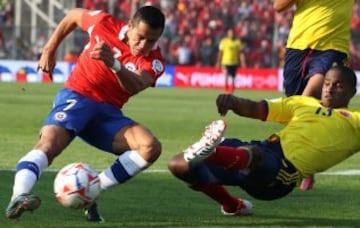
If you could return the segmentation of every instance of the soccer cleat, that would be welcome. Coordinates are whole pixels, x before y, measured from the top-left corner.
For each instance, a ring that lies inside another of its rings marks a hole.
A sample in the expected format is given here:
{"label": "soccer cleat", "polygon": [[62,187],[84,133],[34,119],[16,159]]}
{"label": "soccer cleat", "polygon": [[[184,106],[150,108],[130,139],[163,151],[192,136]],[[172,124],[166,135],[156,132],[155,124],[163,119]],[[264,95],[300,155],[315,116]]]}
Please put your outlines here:
{"label": "soccer cleat", "polygon": [[6,210],[6,217],[10,219],[15,219],[20,217],[24,211],[33,211],[40,207],[41,202],[40,198],[30,193],[25,193],[27,194],[22,194],[11,200]]}
{"label": "soccer cleat", "polygon": [[223,215],[228,216],[233,216],[246,215],[250,215],[252,214],[252,210],[253,206],[251,202],[246,200],[240,199],[239,198],[239,203],[236,210],[233,212],[229,212],[225,211],[223,207],[221,205],[221,211]]}
{"label": "soccer cleat", "polygon": [[313,175],[305,178],[303,178],[303,179],[300,186],[300,190],[303,191],[307,191],[312,189],[315,182],[314,176]]}
{"label": "soccer cleat", "polygon": [[217,145],[219,145],[223,139],[223,136],[225,132],[226,128],[226,122],[223,120],[218,120],[211,122],[207,127],[206,125],[205,130],[200,140],[197,142],[191,145],[185,150],[183,151],[185,160],[190,161],[201,161],[205,159],[211,154],[213,153]]}
{"label": "soccer cleat", "polygon": [[84,214],[85,212],[86,219],[87,221],[92,222],[102,223],[105,222],[105,221],[102,216],[98,213],[97,206],[96,202],[89,207],[90,208],[85,209]]}

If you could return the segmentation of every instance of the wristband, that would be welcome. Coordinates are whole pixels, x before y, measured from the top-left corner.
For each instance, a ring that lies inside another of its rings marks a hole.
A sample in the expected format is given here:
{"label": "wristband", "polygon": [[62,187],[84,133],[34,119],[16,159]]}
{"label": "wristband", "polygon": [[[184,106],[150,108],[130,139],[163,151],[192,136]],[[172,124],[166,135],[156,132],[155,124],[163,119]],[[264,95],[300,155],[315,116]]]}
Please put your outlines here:
{"label": "wristband", "polygon": [[114,62],[112,67],[111,68],[115,73],[119,72],[122,68],[121,63],[116,59],[114,59]]}

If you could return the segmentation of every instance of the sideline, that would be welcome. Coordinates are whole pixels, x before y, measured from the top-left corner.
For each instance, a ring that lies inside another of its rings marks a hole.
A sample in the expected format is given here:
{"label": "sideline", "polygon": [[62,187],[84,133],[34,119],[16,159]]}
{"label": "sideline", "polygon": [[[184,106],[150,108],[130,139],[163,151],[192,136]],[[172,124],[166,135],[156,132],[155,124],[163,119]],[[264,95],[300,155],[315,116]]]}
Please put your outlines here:
{"label": "sideline", "polygon": [[[360,170],[356,169],[352,169],[350,170],[335,171],[329,172],[318,173],[321,175],[327,175],[344,176],[356,176],[360,175]],[[316,173],[315,175],[317,175]]]}
{"label": "sideline", "polygon": [[[358,169],[353,169],[349,170],[345,170],[335,171],[330,171],[314,174],[317,175],[325,175],[342,176],[359,176],[360,174],[360,170]],[[143,172],[148,173],[167,173],[170,171],[166,170],[146,170]]]}
{"label": "sideline", "polygon": [[[323,175],[342,176],[359,176],[360,174],[360,169],[351,169],[347,170],[331,171],[330,171],[314,174],[317,175]],[[143,173],[169,173],[169,171],[168,170],[160,169],[151,169],[143,171]],[[56,172],[60,169],[46,169],[45,172]],[[15,169],[0,169],[0,171],[15,171]],[[99,171],[98,168],[97,170]]]}

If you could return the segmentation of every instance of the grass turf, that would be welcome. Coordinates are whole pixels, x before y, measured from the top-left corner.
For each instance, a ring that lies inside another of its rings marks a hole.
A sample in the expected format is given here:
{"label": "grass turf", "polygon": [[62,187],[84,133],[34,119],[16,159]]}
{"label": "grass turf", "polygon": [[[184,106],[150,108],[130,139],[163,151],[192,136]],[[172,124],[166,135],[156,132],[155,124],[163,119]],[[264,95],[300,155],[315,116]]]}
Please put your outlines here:
{"label": "grass turf", "polygon": [[[216,111],[215,98],[222,90],[154,88],[144,92],[133,98],[123,109],[124,113],[150,128],[163,144],[163,153],[159,160],[149,168],[150,172],[141,174],[125,184],[103,193],[99,201],[100,209],[107,222],[98,226],[105,227],[275,227],[360,227],[360,221],[357,213],[360,203],[360,199],[357,195],[359,187],[358,176],[337,176],[317,175],[315,189],[309,192],[303,193],[296,189],[290,196],[280,200],[268,202],[254,200],[237,188],[229,189],[239,196],[252,200],[255,206],[255,214],[250,217],[225,217],[220,215],[218,206],[201,194],[190,190],[167,172],[166,164],[169,158],[180,151],[199,138],[204,127],[210,121],[219,117]],[[0,190],[0,208],[5,209],[11,193],[13,178],[13,170],[18,159],[31,149],[38,137],[38,132],[52,104],[52,100],[61,85],[47,84],[2,83],[0,87],[0,143],[1,147],[0,160],[0,174],[2,186]],[[43,199],[43,206],[33,214],[25,213],[19,221],[11,221],[0,215],[0,227],[83,227],[94,226],[84,221],[81,210],[68,210],[57,203],[52,190],[52,185],[55,172],[45,172],[33,191]],[[56,170],[69,163],[80,161],[88,163],[100,170],[112,163],[115,156],[99,151],[76,139],[55,161],[49,169]],[[281,127],[281,125],[242,118],[230,113],[225,118],[229,124],[226,135],[247,139],[263,139]],[[236,91],[236,95],[257,99],[283,96],[282,93],[253,91]],[[358,168],[360,157],[356,155],[335,167],[329,171],[354,169]],[[357,96],[351,104],[355,107],[360,107],[360,100]]]}

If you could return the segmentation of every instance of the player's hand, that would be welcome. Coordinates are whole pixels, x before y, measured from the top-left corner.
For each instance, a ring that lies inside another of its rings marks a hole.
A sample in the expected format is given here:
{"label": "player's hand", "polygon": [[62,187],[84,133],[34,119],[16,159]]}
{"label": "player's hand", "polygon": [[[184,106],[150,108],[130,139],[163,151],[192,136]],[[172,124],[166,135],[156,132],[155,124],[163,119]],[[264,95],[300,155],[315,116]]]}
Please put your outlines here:
{"label": "player's hand", "polygon": [[101,60],[102,60],[107,67],[111,67],[113,65],[114,61],[113,53],[112,52],[110,48],[105,42],[101,41],[97,42],[99,43],[96,43],[92,50],[90,52],[90,56],[92,59]]}
{"label": "player's hand", "polygon": [[216,101],[216,105],[217,105],[218,112],[221,116],[225,116],[227,114],[228,110],[232,109],[233,107],[234,96],[230,94],[221,94],[217,97]]}
{"label": "player's hand", "polygon": [[51,80],[53,79],[53,75],[52,74],[56,64],[56,61],[55,54],[44,49],[43,53],[42,54],[38,63],[37,70],[37,71],[41,70],[45,73],[48,74]]}

